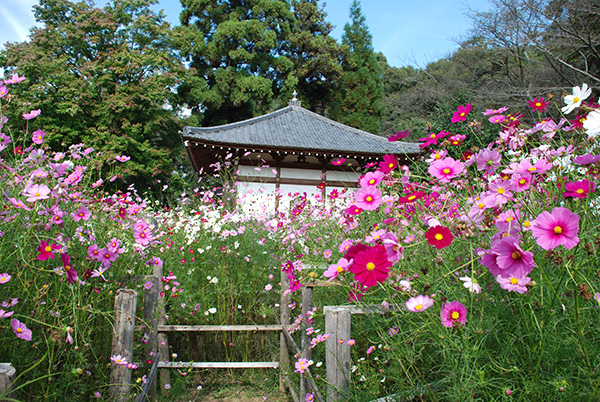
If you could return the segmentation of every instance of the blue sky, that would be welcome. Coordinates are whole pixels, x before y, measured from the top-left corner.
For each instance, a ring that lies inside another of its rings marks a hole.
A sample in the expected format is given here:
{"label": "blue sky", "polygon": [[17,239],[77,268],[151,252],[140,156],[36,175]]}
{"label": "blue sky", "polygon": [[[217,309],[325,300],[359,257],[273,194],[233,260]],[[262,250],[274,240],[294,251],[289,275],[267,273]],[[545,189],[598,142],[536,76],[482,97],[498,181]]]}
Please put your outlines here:
{"label": "blue sky", "polygon": [[[456,40],[467,33],[471,25],[470,21],[464,14],[468,7],[481,11],[488,10],[489,0],[362,0],[361,7],[372,35],[375,50],[384,54],[390,65],[397,67],[410,65],[423,68],[429,63],[446,56],[457,48]],[[22,41],[26,39],[30,28],[35,24],[32,11],[33,5],[37,4],[37,0],[0,0],[0,20],[2,24],[0,31],[0,46],[9,41]],[[349,10],[353,0],[327,0],[325,9],[328,15],[326,19],[335,26],[333,36],[338,39],[342,36],[344,24],[349,21]],[[180,0],[161,0],[154,8],[158,10],[163,9],[171,25],[179,25]],[[102,6],[107,0],[100,0],[95,3]]]}

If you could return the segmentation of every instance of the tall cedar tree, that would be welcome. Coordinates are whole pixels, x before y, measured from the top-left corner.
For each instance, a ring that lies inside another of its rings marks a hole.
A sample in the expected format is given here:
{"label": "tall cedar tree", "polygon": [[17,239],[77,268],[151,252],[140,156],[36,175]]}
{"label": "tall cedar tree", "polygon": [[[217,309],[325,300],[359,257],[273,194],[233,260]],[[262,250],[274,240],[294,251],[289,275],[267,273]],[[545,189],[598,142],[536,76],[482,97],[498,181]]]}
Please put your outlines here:
{"label": "tall cedar tree", "polygon": [[[42,0],[34,7],[36,22],[43,24],[41,28],[32,28],[29,42],[7,44],[0,55],[0,62],[9,69],[4,74],[18,73],[26,77],[26,81],[10,88],[11,96],[7,112],[14,116],[33,109],[41,109],[41,115],[29,123],[29,131],[42,128],[47,134],[46,143],[56,150],[65,149],[74,144],[82,143],[95,149],[97,169],[117,175],[123,188],[133,181],[139,190],[145,190],[149,186],[159,187],[158,180],[168,179],[173,169],[173,152],[181,149],[178,133],[177,101],[174,89],[178,82],[177,76],[185,71],[170,42],[170,27],[162,14],[156,15],[149,7],[155,0],[114,0],[102,9],[96,8],[85,2],[73,3],[67,0]],[[25,121],[14,121],[15,129],[13,135],[24,131]],[[119,154],[132,157],[127,163],[114,160]],[[30,146],[30,138],[18,138],[15,143]]]}
{"label": "tall cedar tree", "polygon": [[373,52],[372,39],[358,0],[354,0],[350,10],[351,23],[347,23],[344,28],[344,33],[342,37],[342,44],[345,51],[345,56],[342,66],[343,70],[338,83],[338,87],[329,111],[330,117],[340,122],[375,134],[379,134],[383,112],[383,89],[377,55]]}
{"label": "tall cedar tree", "polygon": [[315,0],[293,0],[290,5],[287,1],[273,0],[200,1],[196,0],[182,0],[181,27],[177,28],[177,43],[183,57],[187,60],[194,76],[178,89],[201,125],[210,126],[243,120],[263,114],[288,101],[292,92],[297,89],[307,108],[323,110],[330,95],[332,83],[339,72],[339,45],[329,35],[332,28],[324,19],[325,15]]}

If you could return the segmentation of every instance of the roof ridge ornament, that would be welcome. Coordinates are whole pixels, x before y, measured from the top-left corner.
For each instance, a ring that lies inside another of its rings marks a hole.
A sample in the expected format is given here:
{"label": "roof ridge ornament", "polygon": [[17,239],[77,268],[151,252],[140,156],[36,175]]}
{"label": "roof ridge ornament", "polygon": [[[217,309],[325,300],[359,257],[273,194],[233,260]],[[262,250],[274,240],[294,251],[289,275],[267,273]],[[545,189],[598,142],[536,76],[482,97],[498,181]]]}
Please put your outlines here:
{"label": "roof ridge ornament", "polygon": [[289,106],[293,106],[294,107],[299,106],[297,107],[301,106],[301,100],[300,102],[297,98],[298,94],[295,89],[292,94],[292,98],[289,102]]}

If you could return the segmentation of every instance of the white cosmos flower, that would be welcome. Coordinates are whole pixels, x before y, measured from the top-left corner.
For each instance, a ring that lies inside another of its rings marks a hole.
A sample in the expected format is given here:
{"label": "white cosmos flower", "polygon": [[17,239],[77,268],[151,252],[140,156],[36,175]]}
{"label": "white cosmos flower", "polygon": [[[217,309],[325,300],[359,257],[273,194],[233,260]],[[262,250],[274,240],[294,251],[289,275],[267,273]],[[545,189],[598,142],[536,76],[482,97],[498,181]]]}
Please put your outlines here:
{"label": "white cosmos flower", "polygon": [[470,277],[466,276],[458,278],[465,283],[462,285],[470,291],[470,292],[478,294],[481,293],[481,287],[477,282],[472,280]]}
{"label": "white cosmos flower", "polygon": [[589,137],[595,137],[600,135],[600,110],[595,110],[590,112],[583,123],[583,127],[585,128],[587,133]]}
{"label": "white cosmos flower", "polygon": [[564,101],[567,104],[561,109],[566,115],[572,111],[580,106],[582,101],[589,97],[591,94],[591,90],[586,83],[583,83],[582,87],[574,87],[572,95],[565,96]]}

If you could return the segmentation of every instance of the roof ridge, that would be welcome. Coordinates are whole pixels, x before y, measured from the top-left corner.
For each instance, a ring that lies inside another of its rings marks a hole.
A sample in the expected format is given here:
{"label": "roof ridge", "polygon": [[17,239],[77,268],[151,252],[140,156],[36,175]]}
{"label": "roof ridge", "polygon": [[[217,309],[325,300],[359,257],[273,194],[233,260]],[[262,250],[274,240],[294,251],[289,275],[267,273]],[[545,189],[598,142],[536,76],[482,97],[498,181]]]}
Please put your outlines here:
{"label": "roof ridge", "polygon": [[285,107],[266,114],[248,119],[236,122],[229,123],[222,125],[203,127],[195,127],[187,126],[184,128],[184,132],[188,132],[192,129],[206,132],[215,131],[221,131],[249,125],[265,120],[273,118],[289,111],[291,111],[296,107],[290,106]]}

